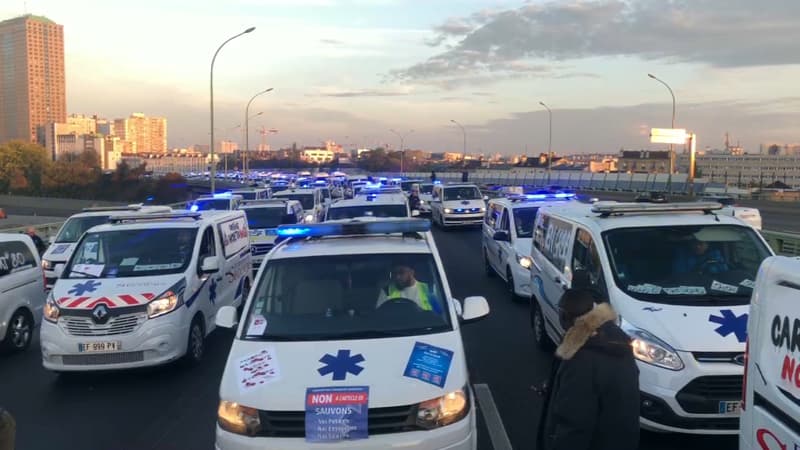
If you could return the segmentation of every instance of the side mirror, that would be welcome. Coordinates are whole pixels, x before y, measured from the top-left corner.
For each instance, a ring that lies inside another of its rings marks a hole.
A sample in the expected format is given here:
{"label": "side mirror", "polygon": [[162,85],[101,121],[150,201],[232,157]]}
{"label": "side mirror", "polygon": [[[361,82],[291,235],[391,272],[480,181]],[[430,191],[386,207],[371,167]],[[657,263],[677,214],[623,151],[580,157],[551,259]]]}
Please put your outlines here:
{"label": "side mirror", "polygon": [[589,203],[593,204],[599,202],[599,198],[594,197],[589,199]]}
{"label": "side mirror", "polygon": [[235,328],[238,324],[238,313],[235,307],[228,305],[229,306],[224,306],[219,309],[215,317],[215,322],[218,327],[225,328]]}
{"label": "side mirror", "polygon": [[479,296],[465,297],[463,311],[461,317],[461,321],[463,324],[474,322],[486,317],[489,313],[490,309],[487,300],[483,297]]}
{"label": "side mirror", "polygon": [[214,256],[204,257],[201,267],[201,272],[205,274],[215,273],[219,271],[219,259]]}
{"label": "side mirror", "polygon": [[451,299],[451,303],[456,313],[459,318],[461,317],[463,313],[463,309],[461,303],[461,302],[456,299]]}
{"label": "side mirror", "polygon": [[485,195],[484,194],[483,199],[484,201],[488,201],[489,200],[489,196]]}
{"label": "side mirror", "polygon": [[493,236],[493,239],[497,241],[506,242],[510,242],[510,237],[507,231],[496,231]]}
{"label": "side mirror", "polygon": [[417,217],[420,216],[420,211],[418,210],[412,210],[411,212],[411,216],[413,217]]}

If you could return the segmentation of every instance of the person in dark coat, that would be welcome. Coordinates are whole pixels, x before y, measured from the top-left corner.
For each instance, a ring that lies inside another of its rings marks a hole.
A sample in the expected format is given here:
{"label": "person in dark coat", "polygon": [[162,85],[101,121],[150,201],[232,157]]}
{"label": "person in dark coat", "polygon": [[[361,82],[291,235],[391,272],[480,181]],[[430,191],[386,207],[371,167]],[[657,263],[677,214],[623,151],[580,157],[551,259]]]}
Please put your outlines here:
{"label": "person in dark coat", "polygon": [[36,229],[32,227],[27,227],[26,233],[32,240],[39,254],[41,255],[47,250],[47,246],[44,242],[41,237],[36,234]]}
{"label": "person in dark coat", "polygon": [[567,331],[561,344],[558,348],[550,380],[541,391],[546,398],[538,435],[539,448],[546,450],[637,450],[639,443],[639,372],[633,354],[630,337],[616,325],[617,315],[607,302],[595,303],[597,296],[592,289],[569,289],[562,297],[559,304],[561,325]]}

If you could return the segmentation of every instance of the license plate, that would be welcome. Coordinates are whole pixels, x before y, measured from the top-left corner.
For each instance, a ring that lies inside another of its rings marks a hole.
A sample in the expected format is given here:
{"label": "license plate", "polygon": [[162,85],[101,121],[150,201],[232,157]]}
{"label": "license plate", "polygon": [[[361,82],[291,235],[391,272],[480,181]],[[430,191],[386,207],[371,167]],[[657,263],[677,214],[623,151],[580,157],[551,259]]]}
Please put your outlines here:
{"label": "license plate", "polygon": [[121,343],[118,341],[109,341],[107,342],[96,342],[84,343],[78,344],[79,352],[84,353],[109,352],[116,352],[121,350]]}
{"label": "license plate", "polygon": [[719,401],[719,413],[729,415],[739,415],[741,410],[741,401]]}

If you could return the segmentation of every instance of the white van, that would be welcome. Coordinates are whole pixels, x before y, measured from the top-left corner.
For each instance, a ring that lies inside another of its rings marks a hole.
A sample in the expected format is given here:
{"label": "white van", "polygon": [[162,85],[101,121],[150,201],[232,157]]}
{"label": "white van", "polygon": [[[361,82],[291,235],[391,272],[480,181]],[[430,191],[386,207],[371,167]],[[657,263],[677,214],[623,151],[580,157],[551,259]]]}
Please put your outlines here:
{"label": "white van", "polygon": [[184,357],[190,362],[198,362],[203,358],[205,337],[215,328],[214,317],[220,307],[241,305],[251,286],[251,257],[247,221],[243,211],[209,211],[205,212],[179,212],[157,215],[120,215],[111,217],[109,224],[99,225],[87,231],[79,241],[74,253],[47,299],[41,331],[41,345],[44,368],[56,371],[81,371],[130,368],[162,364]]}
{"label": "white van", "polygon": [[220,211],[233,210],[237,209],[243,200],[243,196],[225,192],[212,195],[206,195],[198,197],[197,199],[187,205],[187,209],[193,212],[202,211]]}
{"label": "white van", "polygon": [[564,335],[558,317],[558,301],[565,290],[571,287],[587,287],[597,290],[600,299],[608,299],[621,318],[620,325],[631,337],[640,372],[641,423],[644,428],[658,431],[703,434],[737,434],[748,310],[758,267],[772,252],[758,232],[738,219],[716,213],[722,207],[717,203],[682,203],[666,204],[601,202],[590,206],[540,210],[534,227],[532,280],[531,319],[535,337],[541,348],[549,348]]}
{"label": "white van", "polygon": [[243,201],[262,200],[268,199],[272,196],[272,192],[270,188],[251,188],[247,189],[239,189],[231,191],[231,195],[237,195],[241,196]]}
{"label": "white van", "polygon": [[760,269],[753,294],[748,323],[748,349],[745,359],[746,363],[739,446],[740,450],[795,450],[800,448],[800,259],[777,256],[766,259]]}
{"label": "white van", "polygon": [[[490,310],[483,297],[467,297],[463,303],[453,298],[427,219],[376,220],[368,222],[320,224],[278,227],[278,235],[290,238],[267,255],[238,327],[221,382],[216,443],[217,450],[278,448],[291,449],[321,448],[342,449],[434,449],[475,450],[477,445],[476,412],[460,330],[463,324],[483,318]],[[218,326],[236,327],[238,313],[231,307],[218,312]]]}
{"label": "white van", "polygon": [[295,200],[276,198],[275,199],[255,201],[244,201],[239,209],[244,211],[247,217],[251,246],[253,270],[257,271],[267,253],[274,247],[277,236],[276,230],[279,225],[286,224],[299,224],[304,222],[304,213],[301,203]]}
{"label": "white van", "polygon": [[443,184],[434,185],[431,206],[431,220],[442,228],[456,226],[473,226],[482,224],[486,210],[486,201],[488,197],[483,196],[475,184]]}
{"label": "white van", "polygon": [[409,208],[408,199],[402,194],[371,194],[367,195],[359,195],[352,199],[344,199],[333,203],[328,209],[325,221],[337,220],[342,220],[367,217],[390,218],[405,218],[412,217],[412,212]]}
{"label": "white van", "polygon": [[166,213],[173,210],[168,206],[145,206],[137,204],[125,206],[120,206],[84,208],[82,212],[69,217],[61,227],[42,257],[42,265],[45,275],[47,288],[51,290],[56,280],[56,266],[65,264],[71,256],[77,242],[84,232],[94,226],[105,223],[112,214],[119,213],[140,213],[145,214]]}
{"label": "white van", "polygon": [[36,325],[40,322],[45,296],[44,278],[37,251],[30,237],[26,235],[2,233],[0,237],[0,349],[10,351],[22,351],[29,347]]}
{"label": "white van", "polygon": [[308,223],[323,222],[326,211],[326,204],[323,195],[322,189],[318,188],[302,188],[300,189],[291,189],[275,193],[272,198],[283,199],[289,199],[299,201],[303,207],[305,216],[303,222]]}

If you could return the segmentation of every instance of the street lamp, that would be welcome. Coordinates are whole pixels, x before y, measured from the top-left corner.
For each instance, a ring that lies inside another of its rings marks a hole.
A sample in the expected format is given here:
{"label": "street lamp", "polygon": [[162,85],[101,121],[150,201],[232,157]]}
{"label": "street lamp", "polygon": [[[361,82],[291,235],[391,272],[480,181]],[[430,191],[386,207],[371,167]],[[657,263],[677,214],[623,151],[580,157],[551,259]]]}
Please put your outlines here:
{"label": "street lamp", "polygon": [[[245,180],[249,180],[248,173],[247,156],[249,152],[249,108],[254,99],[259,96],[266,93],[271,92],[274,88],[269,88],[255,94],[248,102],[246,106],[245,115],[245,145],[243,161],[243,165]],[[256,115],[260,115],[264,112],[260,112]]]}
{"label": "street lamp", "polygon": [[[676,128],[675,127],[676,105],[676,101],[674,93],[670,86],[665,82],[652,74],[648,73],[648,77],[657,81],[664,85],[668,90],[672,98],[672,129]],[[674,171],[674,155],[673,144],[670,144],[669,148],[670,154],[670,174],[668,184],[672,185],[671,184],[671,178]]]}
{"label": "street lamp", "polygon": [[466,134],[465,129],[460,123],[455,120],[451,119],[450,121],[455,124],[459,126],[461,128],[463,136],[463,140],[462,161],[462,165],[466,166],[466,145],[467,147],[466,140]]}
{"label": "street lamp", "polygon": [[402,135],[393,129],[388,130],[393,133],[399,137],[400,139],[401,164],[401,173],[404,173],[404,152],[405,150],[404,145],[404,141],[405,137],[413,133],[414,131],[413,129],[409,130],[409,131]]}
{"label": "street lamp", "polygon": [[548,175],[548,185],[551,181],[552,159],[552,111],[542,100],[538,103],[545,108],[548,112],[549,120],[548,147],[548,155],[547,153],[548,165],[547,173]]}
{"label": "street lamp", "polygon": [[215,191],[216,167],[214,159],[214,96],[213,83],[214,67],[216,58],[221,49],[229,42],[245,34],[247,34],[255,30],[255,27],[251,27],[238,34],[229,38],[220,45],[214,54],[211,62],[210,73],[210,144],[211,170],[210,172],[211,188],[212,195]]}

